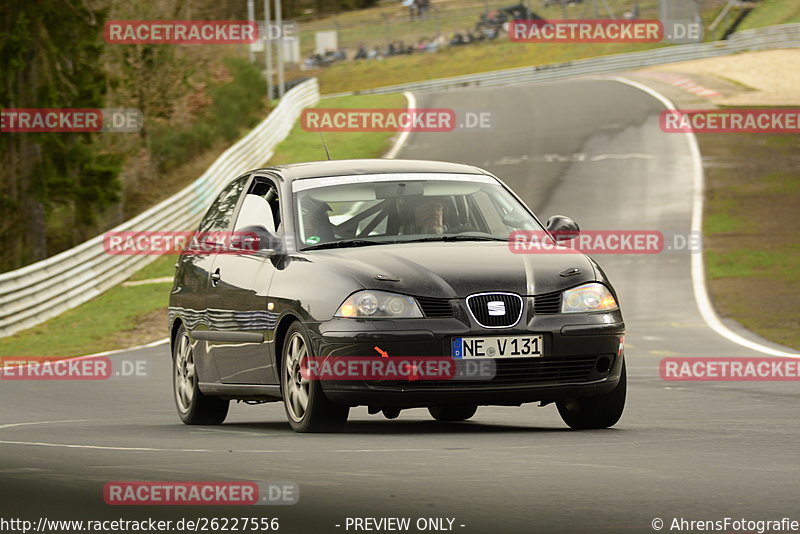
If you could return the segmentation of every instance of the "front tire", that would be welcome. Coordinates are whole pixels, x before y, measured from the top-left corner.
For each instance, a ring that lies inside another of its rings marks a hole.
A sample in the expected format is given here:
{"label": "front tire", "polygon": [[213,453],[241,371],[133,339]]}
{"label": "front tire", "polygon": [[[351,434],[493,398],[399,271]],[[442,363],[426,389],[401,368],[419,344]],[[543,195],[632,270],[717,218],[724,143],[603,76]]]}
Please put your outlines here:
{"label": "front tire", "polygon": [[188,333],[182,324],[177,333],[173,349],[173,388],[177,411],[180,418],[186,425],[219,425],[226,419],[230,401],[204,395],[199,389],[198,385],[199,381],[194,360],[193,348]]}
{"label": "front tire", "polygon": [[293,430],[300,433],[329,432],[339,432],[346,423],[350,407],[332,403],[324,394],[319,380],[303,376],[302,369],[307,368],[306,361],[312,356],[308,336],[304,328],[299,322],[294,322],[287,331],[283,351],[281,371],[281,391],[288,420]]}
{"label": "front tire", "polygon": [[611,427],[618,422],[622,415],[625,405],[627,384],[625,363],[623,361],[619,383],[611,392],[602,395],[557,401],[557,408],[564,422],[573,429],[599,429]]}
{"label": "front tire", "polygon": [[430,407],[428,408],[429,412],[434,419],[443,422],[449,422],[464,421],[472,417],[477,412],[477,405],[448,405],[450,406]]}

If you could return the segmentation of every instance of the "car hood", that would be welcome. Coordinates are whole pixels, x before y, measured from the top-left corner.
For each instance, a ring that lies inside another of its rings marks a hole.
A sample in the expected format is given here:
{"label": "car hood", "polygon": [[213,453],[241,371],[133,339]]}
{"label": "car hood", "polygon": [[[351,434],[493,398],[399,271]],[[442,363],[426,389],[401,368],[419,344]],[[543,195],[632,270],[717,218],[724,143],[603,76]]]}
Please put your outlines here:
{"label": "car hood", "polygon": [[[504,291],[525,295],[535,295],[563,289],[596,279],[592,262],[584,255],[576,252],[558,253],[518,254],[511,251],[505,242],[432,242],[383,245],[315,251],[307,254],[309,260],[350,276],[367,289],[381,289],[419,296],[462,298],[477,292]],[[565,274],[577,269],[577,273]]]}

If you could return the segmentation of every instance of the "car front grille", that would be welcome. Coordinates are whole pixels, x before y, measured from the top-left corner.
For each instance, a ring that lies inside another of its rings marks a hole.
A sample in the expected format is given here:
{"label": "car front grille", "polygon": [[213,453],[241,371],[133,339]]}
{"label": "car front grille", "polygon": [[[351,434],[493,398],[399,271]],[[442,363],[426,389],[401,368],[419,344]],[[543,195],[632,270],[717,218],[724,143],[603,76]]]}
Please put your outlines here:
{"label": "car front grille", "polygon": [[534,296],[534,311],[536,315],[545,314],[556,314],[561,312],[561,306],[562,292],[558,291]]}
{"label": "car front grille", "polygon": [[548,359],[538,358],[500,359],[496,360],[496,376],[491,382],[496,383],[518,383],[565,382],[581,382],[589,380],[597,361],[597,357],[575,359],[571,358],[552,358]]}
{"label": "car front grille", "polygon": [[522,312],[523,300],[519,295],[508,293],[484,293],[469,296],[466,300],[467,306],[473,317],[478,324],[486,328],[501,328],[514,326],[520,319]]}
{"label": "car front grille", "polygon": [[453,317],[454,315],[453,307],[448,299],[429,297],[415,297],[421,308],[423,313],[427,317]]}
{"label": "car front grille", "polygon": [[607,376],[614,358],[613,354],[574,358],[570,357],[548,358],[519,358],[495,359],[495,378],[483,380],[458,379],[442,380],[395,381],[368,382],[372,385],[378,386],[420,389],[438,389],[461,388],[489,389],[498,386],[515,386],[576,383],[584,383],[602,379]]}

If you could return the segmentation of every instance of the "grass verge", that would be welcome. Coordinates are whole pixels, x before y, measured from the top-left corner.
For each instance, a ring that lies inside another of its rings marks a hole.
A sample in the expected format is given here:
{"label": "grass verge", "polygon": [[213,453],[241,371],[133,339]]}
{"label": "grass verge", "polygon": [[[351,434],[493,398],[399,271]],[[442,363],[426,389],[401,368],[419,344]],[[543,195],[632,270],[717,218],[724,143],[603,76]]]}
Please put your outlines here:
{"label": "grass verge", "polygon": [[704,219],[705,260],[708,287],[713,304],[720,315],[737,321],[745,327],[767,339],[800,350],[800,276],[800,243],[796,240],[800,232],[800,218],[796,217],[800,199],[800,139],[794,134],[727,134],[698,134],[706,170],[706,197]]}
{"label": "grass verge", "polygon": [[763,27],[773,25],[792,23],[800,22],[800,3],[795,0],[762,0],[757,6],[742,22],[738,29],[742,30]]}
{"label": "grass verge", "polygon": [[[171,281],[138,285],[123,285],[115,287],[92,300],[42,324],[3,339],[0,348],[0,356],[74,356],[124,348],[154,341],[166,337],[167,308]],[[389,147],[392,133],[331,133],[324,136],[331,154],[336,159],[380,157]],[[289,136],[276,150],[270,165],[326,159],[318,133],[303,131],[297,124]],[[319,107],[330,108],[397,108],[405,106],[405,99],[401,94],[367,95],[324,100]],[[176,256],[163,256],[133,275],[129,281],[140,281],[173,276]]]}
{"label": "grass verge", "polygon": [[645,50],[666,46],[662,44],[576,43],[572,44],[530,43],[516,43],[499,38],[497,42],[485,42],[446,48],[436,53],[420,53],[402,56],[396,56],[382,60],[366,60],[342,62],[323,69],[307,73],[318,77],[322,93],[327,94],[355,91],[404,83],[511,68],[558,63],[600,56]]}

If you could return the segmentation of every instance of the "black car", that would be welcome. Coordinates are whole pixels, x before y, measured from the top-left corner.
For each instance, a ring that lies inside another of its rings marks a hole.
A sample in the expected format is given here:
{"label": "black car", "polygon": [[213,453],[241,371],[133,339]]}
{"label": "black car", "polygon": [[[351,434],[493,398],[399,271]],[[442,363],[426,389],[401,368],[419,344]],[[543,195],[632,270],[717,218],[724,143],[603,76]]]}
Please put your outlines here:
{"label": "black car", "polygon": [[[174,392],[180,418],[187,424],[219,424],[225,419],[231,399],[255,403],[283,400],[290,424],[296,432],[335,431],[345,425],[350,407],[364,405],[393,419],[404,408],[427,407],[434,418],[443,422],[469,419],[480,405],[556,404],[564,421],[572,428],[606,428],[618,422],[625,404],[624,324],[615,291],[598,265],[584,254],[517,254],[509,247],[509,234],[522,231],[577,234],[578,227],[569,217],[552,217],[545,226],[496,176],[472,166],[439,162],[390,160],[338,160],[263,168],[241,175],[224,188],[205,215],[196,234],[209,246],[190,245],[180,256],[170,300],[169,323],[174,369]],[[385,376],[325,376],[308,374],[309,361],[322,362],[352,358],[388,364],[403,360],[431,358],[439,370],[456,361],[456,372],[440,379],[420,379],[414,363],[412,374]],[[487,375],[470,375],[467,363],[491,364]]]}

